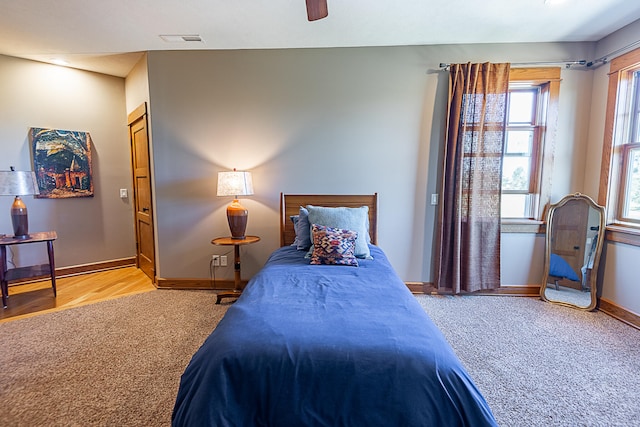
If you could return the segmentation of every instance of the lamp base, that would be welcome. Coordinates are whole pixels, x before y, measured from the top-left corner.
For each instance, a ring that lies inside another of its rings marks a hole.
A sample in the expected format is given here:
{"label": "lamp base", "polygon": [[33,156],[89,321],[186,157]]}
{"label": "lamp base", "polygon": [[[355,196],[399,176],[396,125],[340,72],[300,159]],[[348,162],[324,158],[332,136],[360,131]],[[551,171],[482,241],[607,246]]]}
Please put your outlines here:
{"label": "lamp base", "polygon": [[227,216],[232,239],[244,239],[248,216],[248,210],[242,206],[237,199],[234,199],[232,203],[227,207]]}
{"label": "lamp base", "polygon": [[28,230],[28,217],[27,210],[26,206],[20,197],[16,196],[13,203],[11,207],[11,216],[14,233],[14,237],[20,239],[25,239],[29,237]]}

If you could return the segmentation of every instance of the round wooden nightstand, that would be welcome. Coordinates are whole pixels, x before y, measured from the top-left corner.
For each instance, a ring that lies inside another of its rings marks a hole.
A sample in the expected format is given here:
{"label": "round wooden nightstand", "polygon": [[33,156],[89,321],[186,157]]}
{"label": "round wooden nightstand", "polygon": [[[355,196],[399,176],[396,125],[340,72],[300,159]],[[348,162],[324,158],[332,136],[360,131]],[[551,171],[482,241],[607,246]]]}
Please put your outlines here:
{"label": "round wooden nightstand", "polygon": [[219,304],[222,298],[232,297],[236,298],[240,296],[242,292],[241,279],[240,246],[252,244],[260,241],[260,237],[256,236],[246,236],[242,239],[237,239],[229,237],[222,237],[216,238],[211,241],[212,245],[227,246],[234,246],[234,290],[232,291],[217,293],[216,304]]}

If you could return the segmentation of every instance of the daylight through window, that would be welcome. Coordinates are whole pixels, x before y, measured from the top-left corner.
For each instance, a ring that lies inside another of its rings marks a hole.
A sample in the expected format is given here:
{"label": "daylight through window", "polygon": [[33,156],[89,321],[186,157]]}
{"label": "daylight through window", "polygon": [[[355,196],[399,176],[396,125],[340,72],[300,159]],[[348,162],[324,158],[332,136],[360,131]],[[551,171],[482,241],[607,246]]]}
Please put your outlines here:
{"label": "daylight through window", "polygon": [[622,138],[618,138],[618,143],[621,147],[621,169],[618,222],[640,223],[640,65],[637,65],[625,73],[627,77],[622,79],[621,89],[628,88],[628,96],[621,96],[618,109],[623,113],[619,117],[620,122],[616,127],[621,130]]}
{"label": "daylight through window", "polygon": [[549,203],[551,186],[550,174],[553,169],[553,154],[557,124],[558,105],[560,78],[560,67],[543,67],[539,68],[511,68],[506,131],[504,142],[501,209],[502,218],[510,220],[543,221],[544,207]]}
{"label": "daylight through window", "polygon": [[534,197],[536,190],[535,185],[536,179],[531,175],[536,169],[538,140],[536,127],[537,123],[538,88],[527,88],[525,89],[513,89],[509,90],[507,124],[503,161],[502,188],[502,217],[529,218],[533,217]]}

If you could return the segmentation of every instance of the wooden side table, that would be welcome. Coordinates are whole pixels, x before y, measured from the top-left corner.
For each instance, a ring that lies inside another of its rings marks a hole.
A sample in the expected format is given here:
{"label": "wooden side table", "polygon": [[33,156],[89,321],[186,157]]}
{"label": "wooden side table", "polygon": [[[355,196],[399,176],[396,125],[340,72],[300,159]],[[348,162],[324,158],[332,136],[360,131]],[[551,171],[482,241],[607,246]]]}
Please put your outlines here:
{"label": "wooden side table", "polygon": [[[26,238],[18,238],[11,236],[0,237],[0,286],[2,294],[2,299],[3,307],[7,308],[8,288],[8,282],[12,280],[49,275],[51,279],[54,296],[57,296],[55,276],[55,268],[53,242],[58,237],[55,231],[32,233]],[[46,242],[47,246],[49,264],[47,264],[7,269],[6,246],[33,243],[39,242]]]}
{"label": "wooden side table", "polygon": [[236,239],[229,237],[222,237],[213,239],[211,243],[215,245],[226,246],[234,245],[234,291],[222,292],[217,293],[216,304],[219,304],[222,298],[232,297],[236,298],[240,296],[242,292],[241,277],[240,246],[256,243],[256,242],[260,241],[260,237],[254,236],[246,236],[242,239]]}

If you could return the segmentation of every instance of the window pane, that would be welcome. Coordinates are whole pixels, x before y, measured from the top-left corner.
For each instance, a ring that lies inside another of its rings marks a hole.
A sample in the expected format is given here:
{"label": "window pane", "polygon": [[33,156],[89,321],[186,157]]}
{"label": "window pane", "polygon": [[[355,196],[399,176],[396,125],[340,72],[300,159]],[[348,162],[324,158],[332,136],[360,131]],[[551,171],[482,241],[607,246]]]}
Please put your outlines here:
{"label": "window pane", "polygon": [[531,130],[516,131],[512,130],[507,130],[507,140],[505,150],[505,154],[522,154],[529,155],[531,152],[532,143],[533,139],[533,131]]}
{"label": "window pane", "polygon": [[504,156],[503,162],[502,191],[510,190],[515,191],[529,191],[530,171],[530,157],[516,157]]}
{"label": "window pane", "polygon": [[502,192],[501,215],[506,218],[522,219],[529,218],[538,218],[541,214],[538,210],[538,200],[541,190],[537,174],[541,167],[540,163],[545,133],[540,130],[546,123],[546,116],[538,116],[541,112],[545,112],[553,84],[549,82],[540,85],[518,79],[510,82],[509,94],[507,108],[507,127],[503,136],[502,171]]}
{"label": "window pane", "polygon": [[627,191],[624,206],[625,204],[624,215],[628,219],[640,220],[640,148],[630,150],[630,155],[627,178]]}
{"label": "window pane", "polygon": [[633,74],[633,103],[631,113],[631,131],[630,142],[640,142],[640,71],[638,71]]}
{"label": "window pane", "polygon": [[528,217],[528,203],[529,195],[523,194],[503,194],[501,201],[501,216],[508,218],[523,218]]}
{"label": "window pane", "polygon": [[533,124],[535,91],[512,91],[510,94],[510,98],[508,120],[509,124],[522,123]]}

